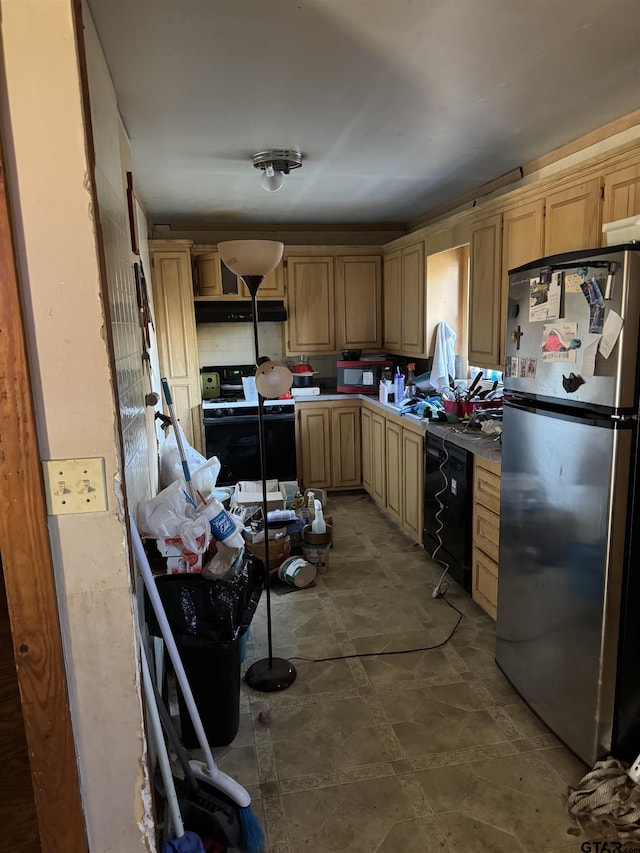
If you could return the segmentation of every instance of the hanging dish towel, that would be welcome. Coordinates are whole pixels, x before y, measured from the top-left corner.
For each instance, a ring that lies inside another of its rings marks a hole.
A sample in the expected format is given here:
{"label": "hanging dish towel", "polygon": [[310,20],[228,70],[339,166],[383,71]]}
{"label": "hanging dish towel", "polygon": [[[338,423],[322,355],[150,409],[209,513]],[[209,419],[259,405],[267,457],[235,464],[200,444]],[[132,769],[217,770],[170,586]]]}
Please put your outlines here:
{"label": "hanging dish towel", "polygon": [[433,361],[431,372],[431,381],[434,387],[441,391],[445,387],[449,387],[449,376],[455,377],[455,347],[456,333],[450,325],[443,321],[436,326],[436,337]]}

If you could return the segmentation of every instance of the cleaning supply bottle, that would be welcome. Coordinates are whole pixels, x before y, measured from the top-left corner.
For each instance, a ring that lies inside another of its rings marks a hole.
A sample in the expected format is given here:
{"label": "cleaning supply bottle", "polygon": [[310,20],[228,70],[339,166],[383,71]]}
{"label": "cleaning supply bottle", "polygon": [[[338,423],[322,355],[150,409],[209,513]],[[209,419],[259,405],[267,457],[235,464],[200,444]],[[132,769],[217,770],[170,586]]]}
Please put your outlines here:
{"label": "cleaning supply bottle", "polygon": [[322,534],[326,533],[326,524],[324,520],[322,505],[320,501],[316,499],[314,502],[315,516],[312,522],[312,532],[318,534]]}
{"label": "cleaning supply bottle", "polygon": [[398,406],[401,404],[404,397],[404,376],[400,371],[398,367],[396,367],[396,373],[394,378],[395,396],[395,405]]}
{"label": "cleaning supply bottle", "polygon": [[315,494],[312,490],[307,493],[307,507],[309,518],[309,522],[312,523],[315,517],[315,505],[316,501],[315,498]]}
{"label": "cleaning supply bottle", "polygon": [[407,397],[411,397],[415,396],[415,373],[414,375],[415,367],[415,363],[409,363],[407,366],[407,376],[406,393]]}

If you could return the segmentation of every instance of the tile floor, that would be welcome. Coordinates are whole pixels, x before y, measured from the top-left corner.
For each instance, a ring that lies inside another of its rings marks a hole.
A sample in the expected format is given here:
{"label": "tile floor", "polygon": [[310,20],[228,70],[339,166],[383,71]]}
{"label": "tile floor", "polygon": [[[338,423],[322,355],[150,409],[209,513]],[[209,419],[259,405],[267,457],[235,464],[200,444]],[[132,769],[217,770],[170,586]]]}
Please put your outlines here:
{"label": "tile floor", "polygon": [[[231,746],[215,750],[217,763],[249,789],[255,810],[267,834],[267,853],[421,853],[426,850],[450,853],[557,853],[584,849],[565,813],[566,788],[580,779],[586,768],[567,751],[516,695],[494,664],[494,622],[452,581],[446,597],[465,614],[451,641],[435,650],[402,655],[358,657],[320,663],[303,662],[295,657],[330,657],[436,645],[448,635],[458,616],[442,599],[433,600],[431,592],[440,573],[424,552],[363,493],[329,497],[336,532],[328,572],[318,577],[315,587],[282,595],[272,594],[274,655],[291,659],[299,673],[292,687],[279,693],[263,694],[242,685],[240,731]],[[264,595],[251,628],[244,668],[267,653]],[[269,724],[260,721],[259,712],[268,712]]]}

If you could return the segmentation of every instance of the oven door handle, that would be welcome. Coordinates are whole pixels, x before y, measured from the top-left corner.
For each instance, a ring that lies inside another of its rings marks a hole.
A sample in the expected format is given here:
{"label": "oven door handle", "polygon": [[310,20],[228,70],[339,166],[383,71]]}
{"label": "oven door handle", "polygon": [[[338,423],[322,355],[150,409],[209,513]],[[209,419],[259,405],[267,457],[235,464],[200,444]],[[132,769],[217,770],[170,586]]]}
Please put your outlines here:
{"label": "oven door handle", "polygon": [[[206,417],[202,420],[205,426],[214,426],[233,425],[254,423],[258,423],[258,415],[251,415],[249,416],[236,416],[216,418],[210,418]],[[280,414],[264,415],[264,421],[271,423],[286,423],[288,422],[295,423],[295,416],[292,412],[291,414]]]}

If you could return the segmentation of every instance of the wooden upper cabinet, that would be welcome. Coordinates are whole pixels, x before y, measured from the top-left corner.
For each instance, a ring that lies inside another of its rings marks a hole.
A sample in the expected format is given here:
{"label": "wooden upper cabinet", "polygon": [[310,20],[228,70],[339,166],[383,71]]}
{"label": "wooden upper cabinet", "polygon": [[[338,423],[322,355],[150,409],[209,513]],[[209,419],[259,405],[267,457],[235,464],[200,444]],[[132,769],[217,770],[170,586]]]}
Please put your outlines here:
{"label": "wooden upper cabinet", "polygon": [[338,343],[340,348],[376,349],[382,345],[381,282],[381,257],[372,255],[370,256],[337,256],[336,261],[336,310]]}
{"label": "wooden upper cabinet", "polygon": [[[276,269],[264,278],[258,291],[258,299],[284,299],[284,270],[282,262]],[[250,294],[246,286],[243,281],[239,279],[239,297],[250,299]]]}
{"label": "wooden upper cabinet", "polygon": [[152,281],[155,319],[161,375],[166,377],[172,393],[174,408],[189,443],[198,451],[203,452],[200,376],[193,299],[193,292],[190,247],[186,246],[167,249],[155,248],[157,244],[151,243]]}
{"label": "wooden upper cabinet", "polygon": [[316,257],[290,257],[287,262],[288,352],[312,353],[336,351],[335,314],[334,258],[330,256],[318,256]]}
{"label": "wooden upper cabinet", "polygon": [[546,207],[545,218],[544,252],[547,256],[570,251],[593,248],[599,246],[601,241],[601,229],[600,206],[601,185],[600,178],[595,178],[564,190],[548,195],[545,200]]}
{"label": "wooden upper cabinet", "polygon": [[501,369],[501,327],[500,329],[502,292],[502,214],[497,214],[475,223],[472,228],[470,258],[470,269],[469,352],[469,361],[471,365]]}
{"label": "wooden upper cabinet", "polygon": [[385,350],[401,354],[421,356],[425,354],[425,273],[424,240],[393,251],[384,256],[384,331],[383,338]]}
{"label": "wooden upper cabinet", "polygon": [[425,344],[425,276],[424,241],[419,242],[402,250],[402,351],[407,354],[420,356],[424,354]]}
{"label": "wooden upper cabinet", "polygon": [[509,270],[540,258],[544,255],[544,200],[540,199],[507,211],[503,215],[502,248],[502,276],[500,345],[500,364],[504,363],[504,338],[506,327],[506,315],[508,300]]}
{"label": "wooden upper cabinet", "polygon": [[394,251],[384,256],[383,270],[384,333],[383,337],[385,348],[395,351],[399,351],[401,347],[402,336],[401,319],[401,301],[402,297],[401,286],[401,251]]}
{"label": "wooden upper cabinet", "polygon": [[604,176],[604,191],[603,224],[621,219],[640,215],[640,162]]}
{"label": "wooden upper cabinet", "polygon": [[[225,300],[250,300],[250,294],[241,278],[230,271],[221,260],[217,250],[209,251],[196,250],[193,253],[197,296]],[[263,279],[258,292],[258,299],[284,299],[284,275],[283,264],[279,264],[277,268]]]}

